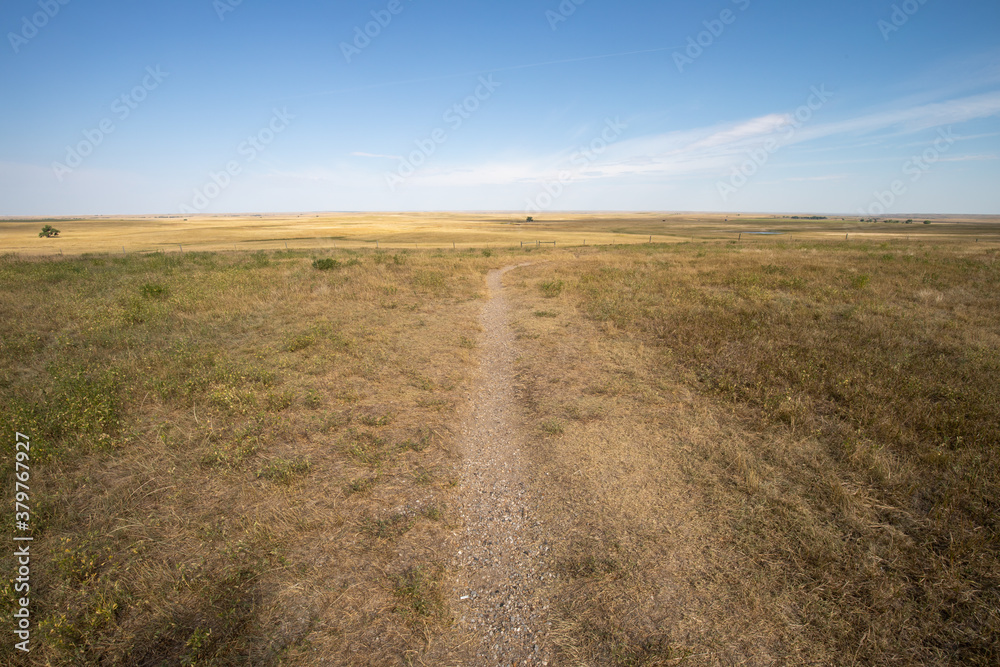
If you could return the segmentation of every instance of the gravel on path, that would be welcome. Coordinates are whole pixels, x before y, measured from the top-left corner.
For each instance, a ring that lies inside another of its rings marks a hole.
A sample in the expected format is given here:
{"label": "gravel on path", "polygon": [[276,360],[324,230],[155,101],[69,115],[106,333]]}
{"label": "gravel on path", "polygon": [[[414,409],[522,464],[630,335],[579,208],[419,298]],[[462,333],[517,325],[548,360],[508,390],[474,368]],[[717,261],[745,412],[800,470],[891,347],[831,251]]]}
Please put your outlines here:
{"label": "gravel on path", "polygon": [[475,665],[547,665],[552,661],[548,632],[548,601],[545,594],[552,577],[544,565],[547,548],[542,527],[533,516],[525,466],[520,450],[524,445],[523,419],[515,394],[515,345],[502,285],[503,274],[524,264],[491,271],[486,278],[490,296],[481,313],[480,368],[470,396],[470,404],[460,434],[464,456],[460,508],[463,523],[453,565],[456,577],[452,594],[458,630],[471,639],[470,648]]}

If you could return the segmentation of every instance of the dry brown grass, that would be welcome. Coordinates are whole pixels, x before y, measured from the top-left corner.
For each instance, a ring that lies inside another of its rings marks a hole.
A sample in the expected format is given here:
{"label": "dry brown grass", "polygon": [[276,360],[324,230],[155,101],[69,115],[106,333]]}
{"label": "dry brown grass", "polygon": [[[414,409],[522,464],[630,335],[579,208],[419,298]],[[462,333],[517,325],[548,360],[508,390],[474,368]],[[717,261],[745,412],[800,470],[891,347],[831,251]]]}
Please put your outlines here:
{"label": "dry brown grass", "polygon": [[[472,357],[462,341],[474,338],[483,272],[498,263],[479,254],[366,254],[337,254],[341,268],[319,272],[305,253],[116,257],[0,262],[2,338],[0,377],[3,429],[30,434],[33,444],[32,499],[33,509],[32,610],[36,622],[30,664],[402,664],[450,621],[436,588],[451,554],[442,553],[453,483],[452,418]],[[0,560],[5,582],[15,570],[9,549]],[[15,659],[11,641],[3,642],[0,662]],[[3,614],[12,610],[12,589],[4,586]],[[13,490],[13,463],[4,473],[5,487]],[[3,516],[10,535],[13,516]]]}
{"label": "dry brown grass", "polygon": [[[552,499],[545,511],[563,576],[557,620],[563,657],[571,664],[995,664],[1000,656],[1000,572],[996,499],[1000,494],[997,452],[1000,355],[997,252],[970,244],[933,248],[906,244],[771,244],[680,245],[576,253],[520,272],[517,286],[524,394],[535,412],[540,492]],[[543,424],[554,419],[565,425],[561,435],[546,434]],[[557,298],[546,293],[555,281],[566,285]]]}
{"label": "dry brown grass", "polygon": [[[454,641],[447,588],[457,464],[452,428],[475,357],[476,324],[485,270],[531,259],[537,263],[507,275],[519,343],[519,394],[530,417],[528,456],[555,574],[553,628],[563,665],[775,664],[996,664],[1000,652],[997,442],[1000,266],[988,243],[809,243],[768,240],[525,251],[196,253],[35,261],[0,259],[0,424],[32,435],[36,455],[32,475],[35,641],[31,664],[419,664],[429,646]],[[14,572],[10,553],[0,554],[0,573]],[[321,256],[337,260],[323,271],[312,265]],[[14,603],[6,586],[3,613]]]}

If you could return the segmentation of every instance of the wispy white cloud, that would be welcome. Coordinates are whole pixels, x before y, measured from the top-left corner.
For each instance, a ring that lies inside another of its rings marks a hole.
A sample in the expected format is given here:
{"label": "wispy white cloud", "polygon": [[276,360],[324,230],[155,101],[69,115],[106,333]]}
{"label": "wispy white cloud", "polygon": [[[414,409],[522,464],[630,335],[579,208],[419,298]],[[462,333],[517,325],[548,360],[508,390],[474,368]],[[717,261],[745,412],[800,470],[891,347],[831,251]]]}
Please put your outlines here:
{"label": "wispy white cloud", "polygon": [[791,116],[787,114],[771,114],[755,118],[715,131],[704,139],[694,142],[685,148],[691,151],[729,146],[764,136],[769,136],[787,127],[792,120]]}
{"label": "wispy white cloud", "polygon": [[[630,137],[628,130],[593,159],[579,160],[578,152],[601,134],[602,125],[586,126],[566,150],[509,158],[497,156],[480,161],[455,162],[442,156],[420,168],[395,194],[387,191],[384,173],[399,156],[358,150],[318,165],[292,168],[274,167],[241,176],[218,202],[219,211],[246,197],[266,202],[265,193],[277,193],[301,207],[362,206],[364,201],[377,200],[383,208],[432,206],[446,189],[454,201],[520,202],[524,194],[569,173],[572,181],[591,185],[575,189],[581,196],[606,188],[629,192],[650,191],[661,193],[675,186],[684,191],[690,183],[710,191],[711,183],[747,160],[748,153],[760,150],[770,141],[782,146],[796,145],[794,165],[783,159],[781,173],[790,175],[773,183],[800,183],[801,190],[852,179],[848,172],[862,163],[885,163],[898,167],[901,147],[923,144],[928,128],[953,126],[970,154],[941,156],[940,162],[985,162],[1000,159],[974,142],[998,136],[981,128],[962,136],[961,123],[1000,115],[1000,90],[912,107],[881,108],[826,122],[826,109],[815,112],[813,119],[796,128],[792,114],[773,113],[712,125]],[[166,194],[132,174],[105,173],[82,166],[59,190],[70,210],[82,211],[93,192],[116,192],[125,183],[133,183],[135,195],[115,207],[139,210],[153,206],[174,211],[177,203],[190,196],[189,187],[176,185]],[[3,190],[25,200],[47,198],[55,187],[50,168],[0,163]],[[817,155],[833,146],[851,149],[838,160],[827,160]],[[894,150],[881,152],[880,145]],[[761,178],[759,185],[772,183]]]}
{"label": "wispy white cloud", "polygon": [[404,159],[401,156],[380,154],[357,151],[349,153],[352,156],[357,157],[380,158],[398,160]]}
{"label": "wispy white cloud", "polygon": [[997,91],[943,102],[931,103],[916,107],[899,109],[862,115],[841,121],[806,126],[798,140],[805,141],[837,135],[861,135],[879,131],[890,130],[899,135],[911,134],[936,127],[958,124],[973,120],[990,117],[1000,114],[1000,91]]}
{"label": "wispy white cloud", "polygon": [[862,114],[850,118],[822,123],[814,121],[796,126],[792,115],[775,113],[731,123],[631,138],[610,145],[602,155],[582,169],[574,167],[571,158],[576,149],[517,163],[488,163],[421,170],[410,180],[414,186],[448,186],[497,185],[552,180],[569,170],[574,180],[682,177],[722,172],[747,159],[748,152],[760,148],[770,141],[785,146],[838,138],[857,140],[861,137],[870,137],[865,145],[877,145],[892,137],[911,135],[938,127],[947,127],[978,119],[1000,116],[1000,91],[941,102],[928,103],[914,108],[902,108]]}
{"label": "wispy white cloud", "polygon": [[973,155],[939,158],[938,161],[945,162],[983,161],[1000,159],[1000,156],[993,154],[989,154],[987,155]]}
{"label": "wispy white cloud", "polygon": [[847,179],[851,175],[843,174],[835,174],[833,175],[827,175],[808,177],[790,177],[784,180],[794,182],[813,182],[836,181]]}

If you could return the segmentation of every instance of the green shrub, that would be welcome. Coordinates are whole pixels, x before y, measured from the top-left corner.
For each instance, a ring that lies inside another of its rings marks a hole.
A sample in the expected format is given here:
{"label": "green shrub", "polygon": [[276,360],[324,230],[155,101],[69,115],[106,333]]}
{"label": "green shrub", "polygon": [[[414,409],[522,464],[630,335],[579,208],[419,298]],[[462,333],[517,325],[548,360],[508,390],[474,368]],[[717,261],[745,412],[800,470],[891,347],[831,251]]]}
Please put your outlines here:
{"label": "green shrub", "polygon": [[338,269],[343,265],[337,260],[329,258],[315,259],[312,264],[313,268],[324,271]]}

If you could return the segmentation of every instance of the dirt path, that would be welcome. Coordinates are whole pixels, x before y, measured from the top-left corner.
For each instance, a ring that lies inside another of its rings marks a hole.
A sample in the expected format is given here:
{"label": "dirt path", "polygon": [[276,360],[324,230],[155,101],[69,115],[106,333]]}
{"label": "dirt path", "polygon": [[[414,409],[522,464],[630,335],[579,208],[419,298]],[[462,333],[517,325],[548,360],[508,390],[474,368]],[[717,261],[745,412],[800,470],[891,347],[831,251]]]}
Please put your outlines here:
{"label": "dirt path", "polygon": [[547,608],[543,590],[551,577],[542,565],[545,548],[539,523],[533,518],[521,453],[524,441],[514,387],[514,336],[509,324],[501,277],[517,265],[488,273],[489,298],[481,314],[480,367],[461,432],[464,453],[461,505],[463,527],[458,536],[454,565],[457,575],[452,593],[458,632],[469,639],[464,664],[487,665],[544,665],[549,663]]}

